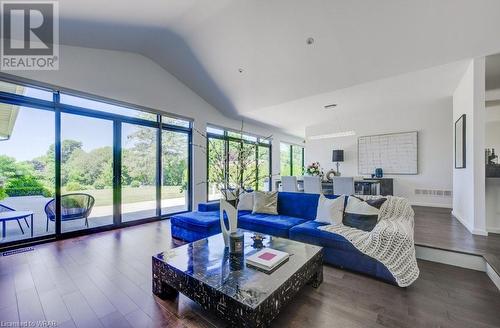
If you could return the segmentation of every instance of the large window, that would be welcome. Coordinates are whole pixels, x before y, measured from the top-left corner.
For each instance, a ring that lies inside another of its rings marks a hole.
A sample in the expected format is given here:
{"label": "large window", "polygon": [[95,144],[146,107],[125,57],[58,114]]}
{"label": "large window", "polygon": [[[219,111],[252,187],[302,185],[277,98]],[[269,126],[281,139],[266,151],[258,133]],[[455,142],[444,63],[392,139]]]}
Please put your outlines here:
{"label": "large window", "polygon": [[126,123],[122,125],[122,135],[121,144],[122,148],[121,171],[121,188],[122,192],[121,197],[122,202],[121,207],[122,221],[133,221],[145,218],[154,217],[156,214],[156,193],[157,183],[156,179],[157,153],[157,129],[150,127]]}
{"label": "large window", "polygon": [[[208,181],[207,186],[208,200],[216,200],[220,198],[219,190],[221,186],[217,184],[227,179],[231,185],[238,185],[242,184],[248,189],[265,191],[270,190],[271,178],[270,180],[271,164],[271,148],[270,141],[266,138],[257,137],[233,131],[227,131],[217,128],[207,127],[207,147]],[[235,164],[238,162],[238,154],[244,154],[244,159],[239,162],[244,164],[242,168]]]}
{"label": "large window", "polygon": [[304,148],[299,146],[282,143],[280,145],[280,176],[302,176],[304,173]]}
{"label": "large window", "polygon": [[[113,224],[113,121],[62,113],[61,118],[61,185],[62,231],[65,232]],[[77,208],[83,209],[91,206],[92,198],[94,203],[88,215],[82,219],[78,219]],[[52,222],[51,227],[56,225]]]}
{"label": "large window", "polygon": [[99,231],[105,228],[121,226],[128,222],[159,219],[163,216],[191,209],[191,168],[191,122],[185,119],[165,116],[118,103],[114,104],[107,100],[102,102],[96,98],[90,99],[44,87],[25,86],[11,81],[0,81],[0,226],[1,232],[0,247],[13,245],[17,242],[64,235],[71,232],[88,230]]}
{"label": "large window", "polygon": [[[50,110],[41,110],[31,107],[0,103],[0,227],[1,231],[0,244],[19,241],[35,237],[50,235],[54,233],[54,225],[53,221],[48,220],[44,210],[46,204],[53,199],[55,192],[55,164],[54,139],[55,129],[54,112]],[[38,93],[24,90],[26,96],[33,96]]]}
{"label": "large window", "polygon": [[157,121],[157,114],[141,111],[136,110],[100,101],[97,101],[89,99],[71,95],[64,93],[60,93],[60,103],[78,107],[85,107],[83,108],[109,113],[147,120],[152,121]]}
{"label": "large window", "polygon": [[220,182],[220,177],[225,176],[226,168],[226,152],[225,148],[226,142],[223,138],[213,137],[208,137],[208,166],[207,164],[208,170],[207,174],[208,178],[208,182],[207,184],[208,190],[207,192],[209,201],[214,200],[220,199],[221,195],[219,189],[218,182]]}
{"label": "large window", "polygon": [[184,132],[162,130],[162,174],[161,197],[161,203],[162,215],[188,210],[189,198],[189,134]]}
{"label": "large window", "polygon": [[271,164],[270,160],[271,156],[271,151],[269,146],[265,146],[259,145],[258,148],[258,154],[259,158],[258,165],[258,189],[262,191],[271,191]]}

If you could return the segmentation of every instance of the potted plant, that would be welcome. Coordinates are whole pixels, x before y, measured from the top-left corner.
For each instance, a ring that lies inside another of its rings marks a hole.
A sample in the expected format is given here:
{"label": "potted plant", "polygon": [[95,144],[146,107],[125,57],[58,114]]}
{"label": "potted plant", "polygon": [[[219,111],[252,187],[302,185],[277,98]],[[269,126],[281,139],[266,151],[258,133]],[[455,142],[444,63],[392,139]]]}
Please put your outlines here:
{"label": "potted plant", "polygon": [[309,164],[306,169],[306,173],[311,176],[322,176],[323,174],[323,172],[319,162],[314,162],[310,164]]}

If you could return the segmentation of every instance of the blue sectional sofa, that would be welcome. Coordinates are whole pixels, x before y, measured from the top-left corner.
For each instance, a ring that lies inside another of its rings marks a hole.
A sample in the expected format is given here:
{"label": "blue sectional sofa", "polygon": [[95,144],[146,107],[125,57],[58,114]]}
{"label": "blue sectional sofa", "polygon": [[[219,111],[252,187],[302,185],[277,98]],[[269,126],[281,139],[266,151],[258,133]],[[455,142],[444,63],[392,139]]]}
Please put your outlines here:
{"label": "blue sectional sofa", "polygon": [[[325,224],[315,221],[319,195],[315,194],[279,192],[278,197],[278,215],[258,214],[253,214],[249,211],[239,211],[238,227],[275,236],[287,238],[324,247],[324,261],[331,265],[369,275],[396,285],[394,277],[381,262],[360,252],[347,240],[339,235],[317,229],[317,227]],[[219,212],[219,203],[207,203],[198,205],[198,211],[175,215],[171,217],[171,229],[173,237],[179,239],[190,242],[220,233]],[[334,195],[327,195],[328,199],[339,197]]]}

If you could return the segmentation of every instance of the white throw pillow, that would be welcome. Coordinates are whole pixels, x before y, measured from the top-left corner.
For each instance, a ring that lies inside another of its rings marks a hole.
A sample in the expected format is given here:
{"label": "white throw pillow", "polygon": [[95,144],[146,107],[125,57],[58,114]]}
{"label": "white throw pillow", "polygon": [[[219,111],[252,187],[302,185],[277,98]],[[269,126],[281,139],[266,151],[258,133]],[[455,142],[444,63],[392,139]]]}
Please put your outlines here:
{"label": "white throw pillow", "polygon": [[238,210],[242,211],[245,210],[251,211],[253,210],[254,202],[254,193],[252,192],[243,192],[239,197]]}
{"label": "white throw pillow", "polygon": [[317,212],[316,217],[316,221],[330,224],[337,225],[342,223],[344,208],[345,200],[345,196],[339,196],[338,198],[332,199],[327,198],[323,195],[320,195],[318,202]]}

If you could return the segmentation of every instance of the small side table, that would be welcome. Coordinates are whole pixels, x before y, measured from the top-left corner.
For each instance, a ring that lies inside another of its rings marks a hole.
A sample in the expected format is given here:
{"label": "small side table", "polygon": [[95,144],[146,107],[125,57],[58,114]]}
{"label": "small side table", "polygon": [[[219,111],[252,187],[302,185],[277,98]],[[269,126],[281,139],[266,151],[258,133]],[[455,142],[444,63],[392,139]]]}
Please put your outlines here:
{"label": "small side table", "polygon": [[33,238],[33,212],[29,211],[7,211],[5,212],[0,212],[0,220],[2,223],[2,238],[6,238],[6,222],[8,221],[17,220],[22,232],[23,232],[24,235],[24,231],[19,221],[20,220],[29,217],[30,217],[31,238],[32,236]]}

